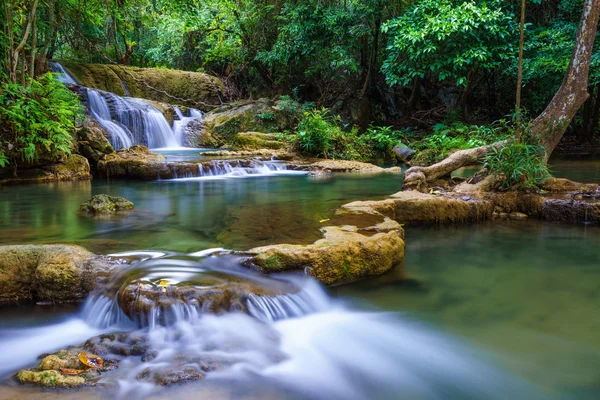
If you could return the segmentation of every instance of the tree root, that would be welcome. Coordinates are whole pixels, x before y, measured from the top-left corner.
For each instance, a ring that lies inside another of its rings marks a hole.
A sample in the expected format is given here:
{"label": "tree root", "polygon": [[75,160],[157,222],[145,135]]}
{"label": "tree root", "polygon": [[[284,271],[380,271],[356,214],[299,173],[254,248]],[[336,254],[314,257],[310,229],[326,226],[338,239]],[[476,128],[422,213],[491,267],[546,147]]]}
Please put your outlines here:
{"label": "tree root", "polygon": [[447,175],[460,168],[466,166],[480,164],[482,160],[493,148],[497,149],[506,144],[508,141],[500,141],[492,144],[465,150],[460,150],[451,154],[443,160],[437,163],[427,167],[423,167],[417,166],[409,168],[405,173],[403,189],[406,190],[415,189],[421,191],[427,191],[427,184]]}

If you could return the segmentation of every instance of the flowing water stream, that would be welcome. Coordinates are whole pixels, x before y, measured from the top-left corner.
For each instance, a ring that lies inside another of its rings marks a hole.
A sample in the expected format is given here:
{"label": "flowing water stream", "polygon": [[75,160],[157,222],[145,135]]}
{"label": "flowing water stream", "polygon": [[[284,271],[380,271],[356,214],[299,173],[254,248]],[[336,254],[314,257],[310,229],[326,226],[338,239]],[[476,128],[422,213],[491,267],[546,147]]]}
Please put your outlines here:
{"label": "flowing water stream", "polygon": [[[243,257],[222,253],[223,249],[238,250],[274,243],[308,243],[320,238],[320,230],[341,204],[357,199],[377,199],[400,190],[402,183],[400,175],[335,176],[318,179],[288,171],[279,163],[263,162],[247,166],[219,164],[192,177],[150,182],[64,182],[0,189],[0,244],[35,243],[78,243],[97,253],[136,256],[141,260],[122,266],[103,288],[93,292],[81,307],[25,305],[17,308],[0,308],[0,399],[115,399],[157,398],[199,399],[600,399],[600,228],[596,226],[551,224],[534,221],[497,221],[471,225],[407,228],[404,268],[373,279],[326,290],[312,279],[298,275],[262,276],[243,266]],[[114,333],[140,339],[153,353],[124,358],[117,369],[101,376],[100,387],[68,392],[42,391],[34,387],[20,386],[10,377],[19,368],[36,365],[38,355],[85,342],[88,338]],[[179,149],[186,124],[201,113],[180,114],[172,128],[159,119],[158,110],[142,101],[89,89],[88,96],[90,111],[109,132],[117,147],[139,142],[160,149],[171,160],[198,163],[204,161],[199,152]],[[119,291],[131,283],[216,290],[222,285],[234,284],[255,289],[243,299],[248,314],[233,312],[216,315],[204,312],[208,304],[162,305],[130,316],[116,304]],[[75,213],[80,204],[99,192],[124,197],[136,203],[134,212],[105,218],[93,218]],[[205,380],[164,388],[146,376],[207,364]],[[577,161],[554,161],[555,171],[576,171],[580,180],[598,182],[598,162],[577,169]],[[65,83],[75,83],[59,64],[53,67]]]}
{"label": "flowing water stream", "polygon": [[[132,321],[120,314],[109,297],[92,298],[79,310],[59,306],[41,311],[39,306],[24,306],[16,310],[0,309],[0,371],[5,378],[0,395],[40,398],[39,390],[18,386],[8,378],[19,366],[35,364],[38,354],[81,342],[106,331],[143,332],[161,353],[153,361],[125,360],[107,388],[80,391],[75,394],[47,392],[45,398],[170,397],[336,399],[456,398],[461,399],[520,398],[596,399],[600,394],[600,299],[597,295],[600,285],[600,229],[595,226],[551,224],[535,221],[513,221],[439,227],[408,227],[405,275],[395,271],[382,277],[325,291],[313,281],[295,276],[276,278],[256,276],[233,258],[216,259],[203,249],[215,248],[242,249],[274,242],[305,243],[319,237],[320,220],[329,218],[340,204],[356,199],[375,198],[397,191],[402,184],[398,175],[336,176],[324,180],[301,176],[258,175],[253,177],[213,180],[200,179],[147,182],[75,182],[18,187],[0,191],[0,243],[75,242],[102,253],[141,249],[148,260],[141,262],[147,280],[168,279],[174,284],[200,274],[213,275],[225,267],[228,274],[270,287],[290,282],[301,290],[285,295],[251,297],[248,301],[249,316],[236,313],[214,316],[191,309],[172,310],[169,315]],[[181,353],[203,357],[227,356],[232,367],[208,375],[205,381],[161,389],[135,378],[146,368],[172,365]],[[91,219],[75,214],[76,207],[96,192],[125,196],[136,203],[136,210],[121,219]]]}

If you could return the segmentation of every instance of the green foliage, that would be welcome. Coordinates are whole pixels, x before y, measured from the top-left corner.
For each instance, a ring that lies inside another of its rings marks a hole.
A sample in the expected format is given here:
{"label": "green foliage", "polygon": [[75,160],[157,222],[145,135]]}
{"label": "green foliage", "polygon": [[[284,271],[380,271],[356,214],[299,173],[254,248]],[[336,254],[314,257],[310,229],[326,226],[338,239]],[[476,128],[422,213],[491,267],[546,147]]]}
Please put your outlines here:
{"label": "green foliage", "polygon": [[260,118],[267,121],[275,121],[276,117],[274,113],[258,113],[260,114],[256,114],[258,118]]}
{"label": "green foliage", "polygon": [[544,183],[550,175],[545,159],[545,151],[543,146],[517,142],[515,139],[510,139],[508,143],[498,149],[494,148],[486,157],[484,167],[503,178],[499,188],[505,190],[512,188],[535,188]]}
{"label": "green foliage", "polygon": [[343,130],[340,116],[331,116],[326,108],[322,108],[304,112],[303,119],[299,122],[295,135],[289,135],[285,138],[299,151],[312,156],[337,159],[368,161],[378,158],[392,158],[392,148],[399,143],[400,139],[404,133],[400,131],[395,131],[390,127],[370,127],[367,132],[361,135],[356,127]]}
{"label": "green foliage", "polygon": [[463,123],[454,123],[450,125],[440,124],[435,125],[433,129],[433,134],[411,144],[412,148],[417,151],[417,156],[412,160],[420,164],[432,164],[440,161],[446,157],[452,152],[458,150],[463,150],[493,143],[506,137],[508,127],[505,121],[502,120],[490,125],[467,125]]}
{"label": "green foliage", "polygon": [[4,83],[0,89],[0,102],[3,106],[0,110],[0,167],[6,166],[8,162],[15,163],[21,161],[33,163],[41,159],[52,161],[58,160],[70,153],[73,145],[72,136],[76,128],[76,120],[82,117],[83,109],[77,97],[62,84],[55,79],[51,73],[42,76],[37,80],[31,80],[28,86],[23,86],[18,84]]}
{"label": "green foliage", "polygon": [[454,1],[448,0],[424,0],[415,2],[413,7],[403,15],[386,23],[382,30],[389,35],[386,58],[383,64],[382,69],[389,84],[407,84],[417,77],[423,77],[427,74],[432,74],[440,80],[454,80],[458,86],[467,84],[467,76],[470,70],[492,70],[515,54],[514,32],[517,30],[513,15],[502,10],[497,2]]}

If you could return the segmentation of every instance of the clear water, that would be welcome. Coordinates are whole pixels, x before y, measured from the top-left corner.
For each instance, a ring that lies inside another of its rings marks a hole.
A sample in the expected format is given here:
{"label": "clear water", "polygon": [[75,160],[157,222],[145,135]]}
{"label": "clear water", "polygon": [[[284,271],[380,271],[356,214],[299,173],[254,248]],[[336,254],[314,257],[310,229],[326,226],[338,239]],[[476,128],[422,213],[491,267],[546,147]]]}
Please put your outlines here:
{"label": "clear water", "polygon": [[[209,332],[227,345],[242,340],[241,349],[252,355],[243,367],[205,382],[175,387],[150,397],[241,399],[369,398],[462,399],[516,398],[600,399],[600,227],[546,223],[537,221],[506,221],[438,227],[409,227],[406,232],[407,248],[403,271],[394,271],[382,277],[332,289],[329,307],[309,315],[268,323],[260,328],[251,318],[233,315],[206,319],[200,326],[190,321],[178,327],[196,347]],[[329,218],[340,204],[356,199],[375,198],[393,193],[401,187],[401,177],[394,175],[371,176],[336,176],[327,180],[315,180],[302,176],[281,176],[209,181],[64,183],[0,189],[0,243],[77,242],[101,253],[142,248],[191,252],[213,247],[240,249],[275,242],[305,242],[319,236],[320,220]],[[21,308],[19,312],[0,310],[0,346],[5,357],[32,357],[46,350],[31,345],[57,346],[61,343],[78,343],[96,332],[67,310],[58,308],[51,321],[36,308]],[[123,196],[135,202],[137,211],[121,219],[96,220],[74,214],[79,204],[97,192]],[[40,390],[7,383],[0,387],[0,398],[40,398]],[[571,164],[565,171],[588,181],[598,181],[594,163],[583,169]],[[107,398],[107,393],[88,391],[75,394],[44,392],[45,398]],[[258,355],[281,350],[290,357],[287,362],[266,366]],[[155,339],[175,347],[186,343],[168,341],[176,333],[158,331]],[[132,397],[140,388],[126,385],[120,394]],[[269,342],[274,335],[280,339],[277,345]]]}
{"label": "clear water", "polygon": [[[221,180],[197,180],[141,182],[127,182],[123,181],[65,182],[42,185],[0,188],[0,244],[65,242],[78,243],[98,252],[110,252],[122,250],[156,249],[189,252],[215,247],[243,250],[256,246],[274,243],[304,243],[320,238],[320,220],[330,218],[341,204],[367,196],[376,197],[398,192],[403,182],[400,175],[336,176],[326,180],[317,180],[304,176],[277,176],[255,177]],[[93,195],[101,193],[127,198],[135,204],[135,210],[127,215],[102,220],[76,214],[78,207]]]}

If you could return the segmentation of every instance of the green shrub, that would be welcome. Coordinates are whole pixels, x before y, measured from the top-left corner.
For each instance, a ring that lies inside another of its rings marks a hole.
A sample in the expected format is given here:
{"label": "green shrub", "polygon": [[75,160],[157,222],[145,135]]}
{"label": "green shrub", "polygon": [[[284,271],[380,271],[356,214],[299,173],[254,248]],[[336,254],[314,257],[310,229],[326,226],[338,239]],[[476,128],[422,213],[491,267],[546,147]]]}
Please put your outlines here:
{"label": "green shrub", "polygon": [[535,188],[544,183],[550,175],[548,167],[545,161],[545,147],[535,144],[520,143],[515,139],[510,139],[507,144],[498,149],[494,148],[486,157],[484,165],[489,171],[503,178],[499,188],[505,190],[511,188]]}
{"label": "green shrub", "polygon": [[468,125],[457,122],[450,125],[440,124],[435,125],[433,129],[433,134],[411,144],[411,147],[417,151],[414,161],[421,164],[430,164],[438,162],[442,160],[454,151],[467,149],[481,146],[493,143],[506,137],[509,128],[504,120],[502,120],[490,125]]}
{"label": "green shrub", "polygon": [[34,163],[41,160],[50,162],[57,161],[70,154],[73,146],[72,134],[76,131],[76,119],[83,117],[83,109],[77,97],[50,74],[42,75],[38,80],[31,80],[28,86],[4,82],[0,88],[0,151],[0,167],[4,167],[10,162],[15,171],[18,162]]}

